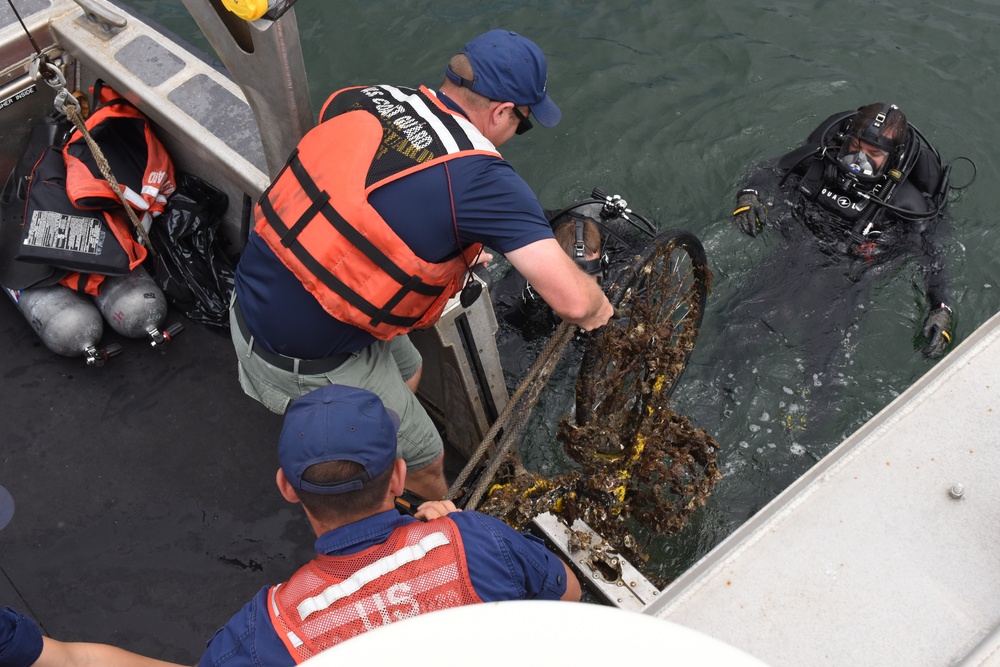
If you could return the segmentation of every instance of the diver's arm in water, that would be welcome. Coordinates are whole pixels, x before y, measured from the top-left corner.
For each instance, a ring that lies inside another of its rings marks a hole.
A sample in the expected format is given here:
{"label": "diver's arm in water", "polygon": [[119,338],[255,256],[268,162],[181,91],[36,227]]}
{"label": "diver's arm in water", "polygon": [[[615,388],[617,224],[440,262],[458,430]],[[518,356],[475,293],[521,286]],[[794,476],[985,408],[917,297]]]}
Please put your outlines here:
{"label": "diver's arm in water", "polygon": [[540,240],[506,253],[506,257],[518,272],[530,283],[532,287],[562,320],[571,322],[586,330],[591,330],[604,325],[610,320],[613,314],[612,306],[596,281],[581,270],[563,250],[554,238]]}
{"label": "diver's arm in water", "polygon": [[732,216],[734,222],[743,233],[753,237],[766,226],[773,226],[778,221],[772,221],[768,210],[779,190],[777,184],[780,179],[776,160],[769,160],[758,164],[748,173],[736,195],[736,201]]}
{"label": "diver's arm in water", "polygon": [[[778,226],[782,221],[782,215],[773,215],[774,204],[788,192],[797,181],[802,185],[801,190],[805,197],[814,198],[818,192],[816,188],[823,171],[823,149],[843,126],[845,120],[857,113],[856,111],[843,111],[830,115],[811,132],[802,145],[780,156],[757,164],[747,175],[738,192],[733,218],[738,227],[746,234],[754,236],[765,226]],[[791,175],[797,178],[790,181]]]}
{"label": "diver's arm in water", "polygon": [[950,295],[948,287],[949,275],[943,252],[938,239],[948,231],[949,220],[947,215],[942,214],[933,222],[925,226],[918,235],[920,247],[918,262],[923,277],[929,312],[923,324],[922,335],[929,341],[922,351],[927,358],[936,358],[942,355],[950,346],[953,336],[952,320],[954,313],[950,300]]}
{"label": "diver's arm in water", "polygon": [[732,215],[734,222],[743,233],[755,238],[758,230],[762,229],[768,221],[767,209],[761,201],[759,191],[753,188],[746,187],[737,192],[736,205]]}

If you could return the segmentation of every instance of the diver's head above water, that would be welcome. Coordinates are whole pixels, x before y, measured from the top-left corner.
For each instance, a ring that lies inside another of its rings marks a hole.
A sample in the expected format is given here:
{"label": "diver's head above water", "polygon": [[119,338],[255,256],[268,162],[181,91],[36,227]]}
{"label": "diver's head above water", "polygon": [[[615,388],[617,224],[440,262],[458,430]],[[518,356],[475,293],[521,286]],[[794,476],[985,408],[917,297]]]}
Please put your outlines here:
{"label": "diver's head above water", "polygon": [[904,147],[908,134],[908,124],[905,116],[895,105],[883,102],[877,102],[861,108],[856,116],[849,121],[838,156],[838,166],[841,171],[853,179],[862,182],[871,182],[880,178],[891,168]]}
{"label": "diver's head above water", "polygon": [[602,241],[600,229],[595,221],[588,217],[572,216],[554,226],[553,231],[556,239],[564,250],[584,272],[598,280],[602,277],[603,269],[607,262],[607,257],[602,255]]}

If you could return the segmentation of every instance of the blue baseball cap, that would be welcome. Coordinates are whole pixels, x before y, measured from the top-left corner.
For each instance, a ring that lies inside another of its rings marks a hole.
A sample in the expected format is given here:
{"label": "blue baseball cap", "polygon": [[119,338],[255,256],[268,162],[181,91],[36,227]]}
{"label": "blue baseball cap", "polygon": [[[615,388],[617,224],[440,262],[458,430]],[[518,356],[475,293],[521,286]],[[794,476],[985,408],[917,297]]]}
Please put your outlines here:
{"label": "blue baseball cap", "polygon": [[530,40],[512,31],[497,29],[480,35],[467,43],[461,52],[470,60],[475,79],[470,83],[457,75],[450,67],[446,67],[446,75],[453,83],[467,87],[473,91],[490,99],[513,103],[519,106],[528,106],[539,123],[546,127],[554,127],[561,120],[561,111],[547,94],[547,65],[545,57],[540,48]]}
{"label": "blue baseball cap", "polygon": [[[396,460],[396,436],[399,425],[399,415],[385,407],[378,396],[366,390],[340,385],[330,385],[315,390],[293,401],[286,412],[284,423],[279,439],[279,461],[282,470],[294,489],[327,495],[341,494],[361,489],[364,483],[384,473]],[[304,472],[312,465],[331,461],[351,461],[363,465],[364,471],[351,479],[328,485],[312,483],[301,479]]]}

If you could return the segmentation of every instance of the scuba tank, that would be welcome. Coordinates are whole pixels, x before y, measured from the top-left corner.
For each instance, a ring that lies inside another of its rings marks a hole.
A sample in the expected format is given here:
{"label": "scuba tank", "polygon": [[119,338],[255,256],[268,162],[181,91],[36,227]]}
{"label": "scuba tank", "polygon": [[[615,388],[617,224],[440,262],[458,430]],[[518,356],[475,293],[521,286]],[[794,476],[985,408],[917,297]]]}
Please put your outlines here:
{"label": "scuba tank", "polygon": [[167,316],[167,303],[165,295],[142,266],[138,266],[128,274],[123,276],[107,276],[100,286],[98,296],[92,297],[99,310],[114,331],[125,337],[134,338],[150,337],[153,347],[164,344],[184,328],[178,322],[161,331],[160,329]]}
{"label": "scuba tank", "polygon": [[87,356],[87,365],[102,366],[107,359],[121,352],[122,348],[117,344],[112,344],[102,349],[96,347],[103,333],[103,323],[100,312],[85,296],[63,285],[54,285],[15,290],[4,288],[7,293],[49,350],[64,357]]}

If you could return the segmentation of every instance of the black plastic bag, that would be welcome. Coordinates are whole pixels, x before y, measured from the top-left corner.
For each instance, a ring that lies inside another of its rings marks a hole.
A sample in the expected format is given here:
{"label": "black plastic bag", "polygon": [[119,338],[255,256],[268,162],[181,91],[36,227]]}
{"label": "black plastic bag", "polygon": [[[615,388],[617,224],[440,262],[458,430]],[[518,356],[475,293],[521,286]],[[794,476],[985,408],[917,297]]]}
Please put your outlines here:
{"label": "black plastic bag", "polygon": [[187,173],[179,173],[177,177],[178,189],[171,197],[163,214],[154,221],[149,234],[156,256],[155,279],[171,303],[189,318],[207,324],[228,328],[228,306],[234,283],[234,261],[224,250],[217,236],[218,227],[228,206],[228,196],[199,178]]}

